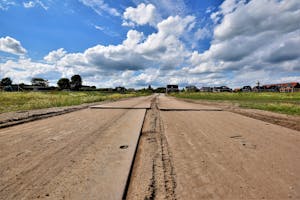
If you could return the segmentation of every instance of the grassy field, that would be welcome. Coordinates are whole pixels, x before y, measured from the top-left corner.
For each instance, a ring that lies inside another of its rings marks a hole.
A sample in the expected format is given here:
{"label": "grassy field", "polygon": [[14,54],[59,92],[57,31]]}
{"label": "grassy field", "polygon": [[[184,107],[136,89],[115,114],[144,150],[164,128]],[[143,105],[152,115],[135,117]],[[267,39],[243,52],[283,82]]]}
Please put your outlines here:
{"label": "grassy field", "polygon": [[184,98],[198,100],[221,101],[236,103],[238,103],[240,107],[256,109],[271,111],[281,113],[293,115],[300,115],[300,92],[294,93],[235,93],[194,93],[182,92],[177,94],[176,93],[170,95],[180,98]]}
{"label": "grassy field", "polygon": [[0,92],[0,113],[15,111],[28,110],[44,108],[57,107],[76,105],[79,105],[85,103],[89,103],[102,101],[107,100],[117,100],[123,98],[139,96],[144,96],[148,93],[130,93],[126,94],[112,93],[90,92],[66,92],[56,91],[54,92]]}

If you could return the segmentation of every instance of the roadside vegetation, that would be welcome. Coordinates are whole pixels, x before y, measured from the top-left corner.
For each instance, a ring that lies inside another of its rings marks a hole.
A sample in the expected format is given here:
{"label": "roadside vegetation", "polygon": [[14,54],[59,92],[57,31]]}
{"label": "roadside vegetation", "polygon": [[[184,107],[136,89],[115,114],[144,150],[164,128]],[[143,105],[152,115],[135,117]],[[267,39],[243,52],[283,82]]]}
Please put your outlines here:
{"label": "roadside vegetation", "polygon": [[123,93],[125,94],[119,93],[109,93],[93,91],[85,92],[77,92],[54,91],[50,92],[0,92],[0,113],[15,111],[20,111],[37,109],[55,107],[78,105],[85,103],[89,103],[98,102],[106,100],[117,100],[123,98],[125,98],[149,95],[151,93],[145,92],[139,92]]}
{"label": "roadside vegetation", "polygon": [[173,93],[170,95],[180,98],[192,99],[197,100],[205,100],[217,102],[225,102],[237,104],[241,107],[246,108],[265,110],[275,112],[293,115],[300,115],[300,92],[290,93],[274,93],[270,92],[260,93],[249,92],[239,93],[214,93],[196,92],[192,93],[186,92],[182,92],[180,93]]}

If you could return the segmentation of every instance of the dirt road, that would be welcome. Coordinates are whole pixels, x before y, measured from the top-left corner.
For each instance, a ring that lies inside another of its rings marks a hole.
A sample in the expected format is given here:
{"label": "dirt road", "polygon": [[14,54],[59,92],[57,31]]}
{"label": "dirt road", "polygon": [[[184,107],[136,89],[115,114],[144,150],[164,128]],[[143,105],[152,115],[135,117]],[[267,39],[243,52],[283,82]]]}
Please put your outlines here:
{"label": "dirt road", "polygon": [[[219,110],[208,106],[180,101],[170,97],[160,96],[157,102],[158,108],[163,109],[158,112],[154,110],[152,114],[152,123],[144,124],[141,140],[141,144],[139,147],[129,190],[128,199],[161,199],[289,199],[300,199],[300,133],[296,131],[229,112]],[[149,178],[148,171],[152,171]]]}
{"label": "dirt road", "polygon": [[[46,119],[6,128],[0,130],[0,199],[122,199],[124,190],[128,200],[135,199],[300,199],[300,132],[289,129],[229,112],[210,106],[180,101],[173,98],[160,95],[160,96],[143,97],[120,101]],[[129,189],[125,189],[129,174]],[[131,172],[130,170],[134,157],[134,164]],[[139,139],[139,144],[135,153]]]}
{"label": "dirt road", "polygon": [[[0,130],[0,199],[121,199],[123,195],[135,150],[146,110],[144,109],[85,109],[80,111],[11,127]],[[143,97],[122,101],[118,101],[115,105],[139,106],[149,102],[152,97]]]}

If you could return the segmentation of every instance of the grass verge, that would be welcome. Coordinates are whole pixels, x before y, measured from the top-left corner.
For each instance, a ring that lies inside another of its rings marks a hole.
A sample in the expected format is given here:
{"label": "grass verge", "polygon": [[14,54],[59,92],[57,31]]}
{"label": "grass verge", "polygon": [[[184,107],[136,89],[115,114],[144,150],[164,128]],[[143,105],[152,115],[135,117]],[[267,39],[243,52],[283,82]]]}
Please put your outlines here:
{"label": "grass verge", "polygon": [[123,94],[115,93],[88,92],[67,92],[56,91],[52,92],[0,92],[0,113],[15,111],[31,110],[36,109],[67,106],[78,105],[85,103],[89,103],[98,102],[106,100],[117,100],[123,98],[142,96],[150,95],[148,93],[136,92]]}
{"label": "grass verge", "polygon": [[287,114],[292,115],[300,115],[300,93],[259,93],[199,93],[201,92],[195,93],[182,92],[180,93],[175,93],[170,95],[180,98],[184,98],[198,100],[205,100],[223,102],[229,102],[237,104],[241,107],[245,108],[265,110],[274,112]]}

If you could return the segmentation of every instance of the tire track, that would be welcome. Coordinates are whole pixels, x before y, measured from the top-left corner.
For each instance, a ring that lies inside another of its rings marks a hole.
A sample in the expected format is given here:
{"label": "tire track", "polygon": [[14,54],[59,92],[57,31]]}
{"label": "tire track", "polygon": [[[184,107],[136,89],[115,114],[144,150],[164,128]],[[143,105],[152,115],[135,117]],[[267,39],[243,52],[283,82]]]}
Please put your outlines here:
{"label": "tire track", "polygon": [[138,199],[153,200],[160,199],[175,200],[176,198],[175,190],[176,186],[176,176],[172,161],[172,157],[164,132],[163,122],[160,116],[160,112],[158,108],[158,99],[156,96],[151,103],[151,109],[147,111],[145,121],[142,132],[140,145],[138,147],[136,162],[135,162],[128,192],[127,199]]}

